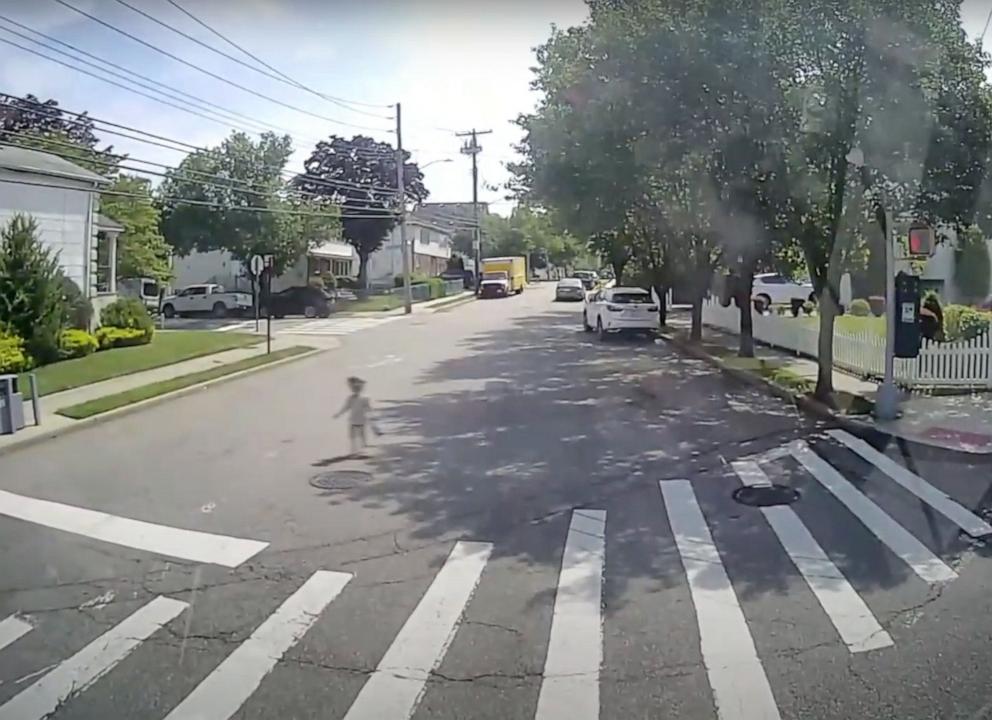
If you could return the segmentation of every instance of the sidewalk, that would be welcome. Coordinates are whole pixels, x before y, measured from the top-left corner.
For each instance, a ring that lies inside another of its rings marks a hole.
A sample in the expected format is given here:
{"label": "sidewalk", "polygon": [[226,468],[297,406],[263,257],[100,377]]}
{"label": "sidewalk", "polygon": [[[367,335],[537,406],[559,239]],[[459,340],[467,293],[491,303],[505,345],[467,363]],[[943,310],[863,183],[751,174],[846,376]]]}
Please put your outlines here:
{"label": "sidewalk", "polygon": [[[970,395],[934,396],[905,393],[901,406],[901,416],[894,421],[877,421],[870,415],[859,415],[856,420],[865,426],[920,444],[974,454],[992,454],[992,394],[982,393]],[[815,383],[817,375],[817,361],[756,343],[755,356],[770,366]],[[861,398],[873,406],[878,384],[834,369],[833,380],[835,390]],[[737,352],[738,336],[707,326],[704,330],[704,341]],[[675,312],[668,316],[668,325],[670,329],[688,334],[691,322],[687,314]]]}
{"label": "sidewalk", "polygon": [[[114,416],[127,408],[81,420],[76,420],[56,414],[58,410],[89,401],[163,381],[178,378],[265,354],[267,344],[263,341],[257,345],[229,350],[114,378],[61,392],[42,396],[39,400],[42,424],[34,425],[33,405],[29,399],[24,401],[25,428],[12,435],[0,435],[0,453],[11,448],[58,435],[73,427],[101,420],[106,416]],[[307,344],[316,351],[332,349],[340,345],[336,338],[326,337],[307,338]],[[287,337],[273,337],[271,347],[273,352],[299,345],[299,338]]]}

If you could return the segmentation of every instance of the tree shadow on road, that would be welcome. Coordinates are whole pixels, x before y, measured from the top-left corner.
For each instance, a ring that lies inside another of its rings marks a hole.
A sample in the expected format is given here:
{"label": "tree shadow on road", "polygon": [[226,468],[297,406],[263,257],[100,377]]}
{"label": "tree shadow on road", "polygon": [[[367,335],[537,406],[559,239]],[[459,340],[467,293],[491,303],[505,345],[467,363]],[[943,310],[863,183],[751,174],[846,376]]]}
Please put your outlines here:
{"label": "tree shadow on road", "polygon": [[[531,565],[559,566],[571,509],[578,507],[607,509],[607,575],[615,599],[623,600],[626,582],[645,578],[661,589],[685,584],[657,481],[685,478],[704,488],[698,499],[719,549],[733,570],[734,588],[742,596],[794,592],[801,579],[757,509],[741,507],[728,498],[738,483],[725,461],[778,446],[818,427],[789,405],[727,378],[698,360],[684,358],[662,343],[616,341],[602,344],[580,330],[570,314],[550,312],[517,320],[513,328],[481,332],[459,341],[460,356],[436,363],[414,381],[421,393],[416,399],[376,398],[379,420],[387,435],[367,462],[375,480],[332,493],[330,502],[384,510],[413,526],[408,537],[420,545],[455,538],[495,542],[497,554],[510,553]],[[905,581],[909,570],[876,541],[859,546],[856,556],[826,548],[858,588],[895,586]],[[534,527],[556,522],[560,529],[559,542],[528,541]],[[857,522],[848,514],[837,523]]]}

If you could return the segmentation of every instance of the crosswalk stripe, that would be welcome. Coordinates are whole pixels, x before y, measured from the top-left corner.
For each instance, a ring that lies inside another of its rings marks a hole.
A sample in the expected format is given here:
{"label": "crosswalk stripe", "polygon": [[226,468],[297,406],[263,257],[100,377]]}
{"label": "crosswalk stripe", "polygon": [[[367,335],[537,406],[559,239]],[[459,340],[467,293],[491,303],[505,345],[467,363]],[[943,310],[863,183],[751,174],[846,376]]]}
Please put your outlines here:
{"label": "crosswalk stripe", "polygon": [[235,567],[267,547],[268,543],[259,541],[179,528],[122,517],[71,505],[28,497],[0,490],[0,514],[60,530],[123,546],[193,561]]}
{"label": "crosswalk stripe", "polygon": [[738,600],[697,501],[690,482],[686,480],[670,480],[659,483],[670,525],[687,579],[691,597],[696,612],[702,656],[720,720],[782,720]]}
{"label": "crosswalk stripe", "polygon": [[32,625],[12,614],[0,622],[0,650],[17,640],[32,629]]}
{"label": "crosswalk stripe", "polygon": [[345,715],[345,720],[397,720],[411,717],[422,694],[429,675],[441,661],[492,551],[492,543],[458,542],[416,607]]}
{"label": "crosswalk stripe", "polygon": [[553,611],[548,650],[539,695],[535,720],[594,720],[599,717],[599,676],[602,663],[602,612],[601,605],[605,547],[605,510],[577,509],[573,512],[566,540]]}
{"label": "crosswalk stripe", "polygon": [[790,444],[790,453],[811,475],[843,504],[863,523],[868,530],[905,562],[923,580],[930,583],[950,581],[957,577],[956,573],[916,538],[856,488],[834,468],[813,451],[804,441],[798,440]]}
{"label": "crosswalk stripe", "polygon": [[[892,646],[894,641],[880,625],[870,610],[842,573],[830,559],[794,511],[786,506],[762,507],[763,514],[785,550],[795,564],[850,651],[855,653]],[[733,462],[732,467],[745,485],[766,486],[772,484],[763,470],[755,462]]]}
{"label": "crosswalk stripe", "polygon": [[335,599],[352,577],[350,573],[317,571],[271,615],[179,704],[167,715],[166,720],[226,720],[234,715],[286,652],[304,635],[327,605]]}
{"label": "crosswalk stripe", "polygon": [[0,720],[40,720],[50,715],[67,699],[82,692],[114,667],[156,631],[179,615],[188,606],[185,602],[166,597],[158,596],[56,667],[42,678],[0,707]]}
{"label": "crosswalk stripe", "polygon": [[951,498],[946,494],[871,446],[865,441],[842,430],[830,430],[827,434],[844,445],[883,472],[898,484],[938,511],[972,537],[981,537],[992,533],[992,526]]}

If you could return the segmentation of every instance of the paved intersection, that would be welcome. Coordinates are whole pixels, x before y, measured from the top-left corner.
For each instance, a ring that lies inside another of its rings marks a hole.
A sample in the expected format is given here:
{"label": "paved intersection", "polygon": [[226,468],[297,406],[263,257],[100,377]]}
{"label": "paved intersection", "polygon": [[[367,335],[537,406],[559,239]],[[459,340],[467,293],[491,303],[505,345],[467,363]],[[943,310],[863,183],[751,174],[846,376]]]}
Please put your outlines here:
{"label": "paved intersection", "polygon": [[[801,418],[795,411],[658,346],[597,344],[575,329],[574,308],[548,309],[538,292],[502,304],[478,304],[489,317],[458,311],[370,330],[341,350],[135,415],[128,438],[108,426],[61,439],[44,455],[33,450],[5,457],[0,508],[0,627],[0,718],[476,718],[879,718],[982,717],[991,601],[987,594],[988,468],[975,460],[850,435]],[[343,375],[386,358],[397,360],[370,378],[369,390],[387,433],[365,460],[341,460],[344,440],[325,418],[343,400]],[[789,506],[750,508],[733,500],[735,489],[772,483],[796,489],[800,499]],[[636,392],[636,377],[660,369],[671,376],[670,396],[650,402]],[[307,483],[336,468],[370,473],[322,491]]]}

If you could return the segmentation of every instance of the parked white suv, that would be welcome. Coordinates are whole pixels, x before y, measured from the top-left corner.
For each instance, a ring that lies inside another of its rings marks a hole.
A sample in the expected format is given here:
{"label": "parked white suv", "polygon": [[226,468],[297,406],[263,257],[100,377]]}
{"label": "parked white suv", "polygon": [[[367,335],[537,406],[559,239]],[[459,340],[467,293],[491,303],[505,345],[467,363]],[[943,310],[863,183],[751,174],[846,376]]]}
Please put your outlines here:
{"label": "parked white suv", "polygon": [[600,340],[605,340],[609,333],[628,332],[652,336],[659,330],[658,306],[654,301],[650,292],[642,288],[624,287],[614,287],[601,289],[588,295],[583,310],[583,327],[587,332],[594,330],[598,333]]}
{"label": "parked white suv", "polygon": [[223,286],[215,284],[188,285],[173,295],[165,297],[162,302],[162,313],[167,318],[189,314],[209,313],[215,317],[222,317],[246,312],[252,308],[252,299],[251,294],[239,292],[226,292]]}
{"label": "parked white suv", "polygon": [[808,282],[796,282],[778,273],[762,273],[754,276],[752,292],[752,299],[759,302],[766,308],[774,304],[790,304],[792,300],[800,300],[804,302],[808,300],[816,300],[812,284]]}

